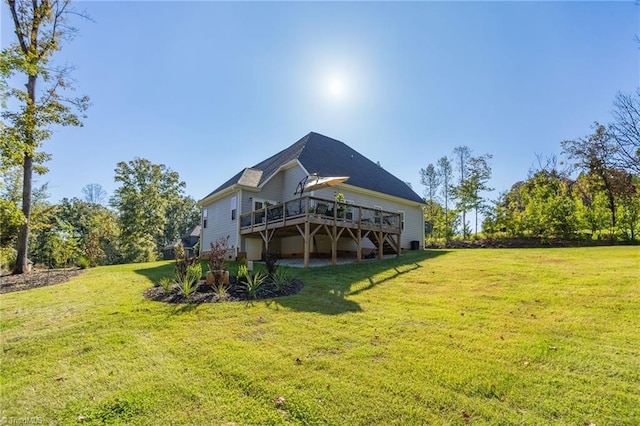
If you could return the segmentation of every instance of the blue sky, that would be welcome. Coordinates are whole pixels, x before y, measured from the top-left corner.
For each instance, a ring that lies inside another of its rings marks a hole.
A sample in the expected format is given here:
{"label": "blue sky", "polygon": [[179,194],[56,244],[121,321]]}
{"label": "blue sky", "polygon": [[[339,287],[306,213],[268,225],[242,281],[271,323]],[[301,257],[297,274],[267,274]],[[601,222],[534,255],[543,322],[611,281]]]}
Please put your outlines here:
{"label": "blue sky", "polygon": [[[618,91],[633,92],[640,83],[640,45],[633,40],[640,31],[640,7],[630,2],[202,2],[77,2],[95,21],[75,21],[80,34],[57,54],[57,61],[75,65],[74,78],[78,94],[89,94],[93,105],[83,128],[61,128],[44,147],[53,155],[49,173],[38,180],[48,182],[52,201],[81,195],[83,185],[99,182],[111,196],[116,186],[113,179],[116,162],[142,157],[176,170],[187,184],[186,192],[198,200],[244,167],[251,166],[283,149],[312,130],[344,142],[411,185],[420,195],[419,169],[452,152],[455,146],[468,145],[475,154],[493,153],[493,197],[527,175],[538,154],[560,154],[560,141],[587,135],[593,121],[609,122],[613,99]],[[7,7],[2,3],[2,48],[13,40]]]}

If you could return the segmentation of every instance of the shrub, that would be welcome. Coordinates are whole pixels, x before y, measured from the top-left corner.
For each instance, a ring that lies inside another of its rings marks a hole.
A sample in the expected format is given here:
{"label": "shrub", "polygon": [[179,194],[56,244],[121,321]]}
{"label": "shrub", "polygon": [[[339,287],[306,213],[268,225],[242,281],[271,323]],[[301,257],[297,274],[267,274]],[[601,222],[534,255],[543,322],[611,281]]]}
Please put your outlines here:
{"label": "shrub", "polygon": [[278,259],[276,254],[266,253],[265,258],[265,262],[267,270],[268,275],[272,278],[277,268],[277,263]]}
{"label": "shrub", "polygon": [[190,257],[188,253],[184,248],[182,242],[178,242],[174,249],[175,258],[176,262],[175,269],[176,281],[183,281],[187,273],[189,267],[197,263],[198,258],[195,256]]}
{"label": "shrub", "polygon": [[278,268],[271,277],[273,283],[278,291],[279,292],[283,292],[286,288],[290,286],[291,282],[291,278],[289,274],[286,270],[282,268]]}
{"label": "shrub", "polygon": [[88,258],[84,256],[82,256],[77,259],[76,264],[80,269],[86,269],[90,267],[90,262]]}
{"label": "shrub", "polygon": [[251,299],[256,299],[257,295],[257,292],[267,278],[267,275],[261,272],[254,274],[248,272],[239,286],[240,290],[246,292]]}
{"label": "shrub", "polygon": [[239,282],[248,280],[250,277],[250,273],[248,269],[248,266],[244,264],[240,264],[242,265],[239,265],[237,274]]}
{"label": "shrub", "polygon": [[257,292],[267,278],[267,275],[261,272],[253,274],[248,269],[246,265],[240,265],[238,268],[238,286],[240,290],[248,294],[251,299],[255,299],[257,296]]}
{"label": "shrub", "polygon": [[165,293],[168,293],[169,292],[171,287],[172,281],[169,277],[162,277],[159,282],[159,287],[160,285],[163,289]]}
{"label": "shrub", "polygon": [[219,300],[225,299],[228,295],[229,286],[223,283],[219,283],[221,284],[215,285],[213,286],[216,294]]}
{"label": "shrub", "polygon": [[214,285],[218,287],[223,284],[223,280],[224,274],[227,269],[225,263],[225,257],[228,250],[228,245],[229,235],[226,238],[220,237],[215,242],[210,244],[211,249],[209,253],[209,268],[214,277]]}
{"label": "shrub", "polygon": [[196,263],[196,264],[188,266],[184,277],[178,277],[176,274],[176,281],[178,288],[179,292],[183,294],[187,298],[196,291],[199,285],[199,281],[202,273],[202,268],[200,263]]}
{"label": "shrub", "polygon": [[0,271],[5,270],[12,270],[15,265],[16,257],[16,253],[15,249],[8,247],[0,247]]}

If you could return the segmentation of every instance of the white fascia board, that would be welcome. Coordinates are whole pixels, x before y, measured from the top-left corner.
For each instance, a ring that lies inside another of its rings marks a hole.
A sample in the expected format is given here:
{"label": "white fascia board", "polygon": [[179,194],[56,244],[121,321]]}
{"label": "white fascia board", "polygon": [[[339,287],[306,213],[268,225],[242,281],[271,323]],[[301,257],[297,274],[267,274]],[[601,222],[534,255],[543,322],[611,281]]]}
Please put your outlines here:
{"label": "white fascia board", "polygon": [[227,196],[237,192],[241,190],[252,192],[259,192],[260,189],[237,184],[234,184],[201,200],[198,202],[198,206],[201,208]]}
{"label": "white fascia board", "polygon": [[281,171],[290,169],[296,166],[300,166],[306,173],[306,171],[302,165],[298,160],[299,159],[294,159],[285,164],[280,167],[266,179],[265,180],[259,187],[260,189],[263,187],[274,177]]}

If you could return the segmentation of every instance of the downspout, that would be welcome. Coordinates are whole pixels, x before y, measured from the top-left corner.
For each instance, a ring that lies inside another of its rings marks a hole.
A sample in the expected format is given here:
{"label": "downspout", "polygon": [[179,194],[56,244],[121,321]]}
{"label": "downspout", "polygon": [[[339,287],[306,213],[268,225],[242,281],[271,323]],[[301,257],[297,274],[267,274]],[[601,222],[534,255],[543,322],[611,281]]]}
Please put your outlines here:
{"label": "downspout", "polygon": [[423,205],[421,205],[422,219],[422,224],[421,228],[422,232],[422,245],[424,251],[426,243],[425,238],[426,237],[425,230],[425,206]]}
{"label": "downspout", "polygon": [[236,237],[235,257],[238,261],[238,254],[240,250],[241,238],[242,238],[240,232],[241,226],[241,222],[240,217],[244,211],[242,211],[243,197],[242,199],[243,192],[241,188],[236,191],[237,197],[237,206],[236,204],[237,211],[236,218],[237,224],[237,228],[236,232],[237,238]]}

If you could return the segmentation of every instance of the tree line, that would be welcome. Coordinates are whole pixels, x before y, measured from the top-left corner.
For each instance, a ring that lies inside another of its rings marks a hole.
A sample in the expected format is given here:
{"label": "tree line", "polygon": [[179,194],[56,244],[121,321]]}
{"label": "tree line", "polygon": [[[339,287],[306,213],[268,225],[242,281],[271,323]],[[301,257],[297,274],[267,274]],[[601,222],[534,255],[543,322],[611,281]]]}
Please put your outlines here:
{"label": "tree line", "polygon": [[446,156],[420,170],[421,182],[425,189],[425,227],[427,242],[447,241],[457,236],[467,239],[470,234],[470,224],[467,219],[467,214],[474,211],[476,234],[478,229],[478,212],[484,217],[482,224],[483,236],[513,238],[610,239],[636,241],[640,224],[640,88],[631,94],[618,93],[613,104],[613,120],[608,126],[595,122],[590,135],[560,142],[564,162],[553,156],[546,158],[538,156],[538,166],[529,172],[527,179],[514,183],[509,190],[499,195],[497,200],[491,200],[485,195],[492,190],[487,184],[491,177],[490,154],[474,157],[467,146],[454,148],[452,159]]}
{"label": "tree line", "polygon": [[[82,190],[82,198],[65,198],[57,203],[48,202],[47,185],[37,186],[33,192],[31,222],[28,249],[30,261],[50,268],[65,267],[76,265],[90,266],[158,260],[161,248],[173,244],[189,229],[200,222],[200,214],[196,201],[191,197],[184,194],[185,183],[180,180],[178,173],[161,164],[154,164],[144,158],[136,158],[128,162],[117,163],[114,179],[120,185],[109,199],[100,184],[88,184]],[[6,266],[15,259],[14,251],[19,235],[20,215],[8,215],[3,212],[0,216],[0,248],[3,254],[3,262]],[[20,209],[21,189],[20,169],[16,167],[3,171],[0,186],[0,197]]]}

